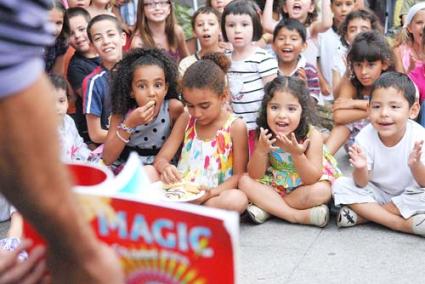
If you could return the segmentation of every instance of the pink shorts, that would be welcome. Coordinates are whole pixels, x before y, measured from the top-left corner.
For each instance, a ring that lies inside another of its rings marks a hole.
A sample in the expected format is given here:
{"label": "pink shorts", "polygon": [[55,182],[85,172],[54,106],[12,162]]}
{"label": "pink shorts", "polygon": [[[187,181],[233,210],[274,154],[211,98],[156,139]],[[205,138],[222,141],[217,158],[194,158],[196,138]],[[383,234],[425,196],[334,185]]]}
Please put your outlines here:
{"label": "pink shorts", "polygon": [[248,133],[248,140],[249,152],[249,156],[251,156],[253,152],[255,147],[256,135],[256,130],[249,130]]}

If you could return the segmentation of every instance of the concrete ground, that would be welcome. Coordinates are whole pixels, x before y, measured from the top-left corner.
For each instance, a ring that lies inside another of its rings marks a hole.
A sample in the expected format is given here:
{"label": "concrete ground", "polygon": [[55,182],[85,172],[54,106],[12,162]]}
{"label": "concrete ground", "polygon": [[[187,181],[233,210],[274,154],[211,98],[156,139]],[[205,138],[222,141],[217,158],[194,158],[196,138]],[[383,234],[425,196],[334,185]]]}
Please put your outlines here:
{"label": "concrete ground", "polygon": [[[338,229],[335,224],[335,216],[333,216],[326,228],[322,229],[309,226],[293,225],[277,219],[272,219],[261,225],[255,225],[246,218],[242,218],[240,230],[239,261],[238,265],[239,283],[243,284],[254,283],[343,283],[425,283],[424,276],[425,252],[425,238],[395,232],[374,224],[369,224],[343,229]],[[351,172],[345,156],[341,151],[336,155],[343,171],[348,174]],[[8,223],[0,223],[0,236],[5,233]]]}
{"label": "concrete ground", "polygon": [[[272,219],[261,225],[255,225],[247,218],[241,219],[239,261],[239,276],[240,283],[330,283],[425,283],[424,273],[425,255],[425,239],[417,236],[395,232],[374,224],[368,224],[342,229],[338,229],[335,224],[335,216],[332,216],[328,226],[323,229],[309,226],[295,225],[276,219]],[[341,151],[337,153],[338,162],[344,173],[352,173],[345,154]]]}

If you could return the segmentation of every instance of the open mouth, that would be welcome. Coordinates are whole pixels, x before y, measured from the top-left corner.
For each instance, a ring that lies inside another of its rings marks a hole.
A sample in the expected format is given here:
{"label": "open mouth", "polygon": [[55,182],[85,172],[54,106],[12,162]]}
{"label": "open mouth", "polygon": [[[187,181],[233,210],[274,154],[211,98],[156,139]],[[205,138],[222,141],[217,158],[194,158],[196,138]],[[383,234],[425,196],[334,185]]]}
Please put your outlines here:
{"label": "open mouth", "polygon": [[275,124],[280,128],[285,128],[289,126],[289,123],[279,122]]}
{"label": "open mouth", "polygon": [[284,53],[292,53],[293,51],[293,49],[291,48],[285,48],[281,49],[281,52]]}
{"label": "open mouth", "polygon": [[207,34],[206,34],[202,36],[202,38],[207,39],[211,38],[211,35]]}
{"label": "open mouth", "polygon": [[299,12],[303,9],[302,8],[301,4],[297,3],[296,2],[293,6],[293,10]]}
{"label": "open mouth", "polygon": [[110,47],[111,48],[107,48],[103,49],[103,52],[106,53],[110,53],[114,51],[114,48]]}

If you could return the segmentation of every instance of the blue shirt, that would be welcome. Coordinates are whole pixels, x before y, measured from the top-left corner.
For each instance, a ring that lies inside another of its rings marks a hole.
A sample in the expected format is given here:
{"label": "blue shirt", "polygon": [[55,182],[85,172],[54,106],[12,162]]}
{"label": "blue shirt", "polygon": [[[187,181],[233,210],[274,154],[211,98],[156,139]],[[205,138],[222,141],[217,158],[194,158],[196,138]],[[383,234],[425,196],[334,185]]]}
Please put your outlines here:
{"label": "blue shirt", "polygon": [[106,69],[102,66],[99,66],[96,68],[84,79],[82,87],[83,99],[83,114],[91,114],[95,116],[100,117],[101,121],[101,127],[104,129],[108,129],[109,124],[108,119],[111,113],[110,77],[110,71]]}

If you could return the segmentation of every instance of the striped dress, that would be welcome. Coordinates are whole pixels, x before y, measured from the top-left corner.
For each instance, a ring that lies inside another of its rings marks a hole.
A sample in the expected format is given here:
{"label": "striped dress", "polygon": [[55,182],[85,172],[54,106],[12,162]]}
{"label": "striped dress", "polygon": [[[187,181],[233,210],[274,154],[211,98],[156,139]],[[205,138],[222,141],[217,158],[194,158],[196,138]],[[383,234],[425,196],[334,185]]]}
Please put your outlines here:
{"label": "striped dress", "polygon": [[233,61],[228,72],[229,85],[231,94],[231,101],[233,110],[236,115],[243,118],[243,119],[247,124],[248,130],[253,130],[257,128],[256,120],[264,94],[264,86],[262,78],[277,74],[278,67],[276,59],[269,54],[268,52],[258,46],[253,54],[241,61]]}

